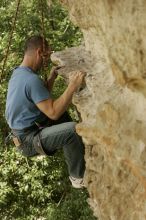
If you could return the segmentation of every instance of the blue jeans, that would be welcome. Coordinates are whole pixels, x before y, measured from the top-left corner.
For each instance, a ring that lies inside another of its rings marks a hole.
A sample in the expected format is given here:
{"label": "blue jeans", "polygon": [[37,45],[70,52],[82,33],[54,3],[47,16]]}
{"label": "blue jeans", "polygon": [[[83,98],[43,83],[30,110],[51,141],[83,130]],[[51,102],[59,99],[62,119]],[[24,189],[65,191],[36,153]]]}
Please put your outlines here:
{"label": "blue jeans", "polygon": [[42,129],[40,133],[40,138],[44,151],[49,154],[49,152],[53,152],[54,150],[63,149],[66,162],[68,166],[69,175],[78,178],[82,178],[84,174],[85,167],[84,154],[84,146],[83,144],[80,136],[78,136],[75,130],[75,123],[73,122],[68,122],[57,125],[56,125]]}
{"label": "blue jeans", "polygon": [[24,156],[28,156],[29,157],[38,155],[38,153],[33,143],[34,138],[38,135],[43,149],[46,154],[50,155],[60,149],[63,149],[64,154],[66,162],[68,167],[69,175],[74,177],[77,178],[82,178],[84,175],[85,168],[84,151],[84,146],[81,137],[76,133],[75,128],[76,123],[74,122],[67,122],[59,124],[58,125],[56,120],[55,125],[47,126],[37,131],[36,135],[36,131],[26,132],[17,135],[22,143],[22,145],[19,149]]}

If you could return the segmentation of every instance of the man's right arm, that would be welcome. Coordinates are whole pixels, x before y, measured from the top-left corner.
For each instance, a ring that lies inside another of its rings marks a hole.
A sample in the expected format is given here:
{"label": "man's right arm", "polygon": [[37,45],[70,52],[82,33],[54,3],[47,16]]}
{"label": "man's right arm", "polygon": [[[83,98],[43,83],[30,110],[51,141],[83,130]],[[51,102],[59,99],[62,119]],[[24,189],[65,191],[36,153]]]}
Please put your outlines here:
{"label": "man's right arm", "polygon": [[71,78],[68,86],[64,93],[57,99],[56,100],[48,99],[40,102],[36,104],[37,106],[40,110],[41,111],[51,119],[56,120],[65,112],[71,102],[72,98],[73,95],[76,90],[77,92],[77,90],[82,83],[84,78],[85,74],[79,71],[77,72],[75,72]]}

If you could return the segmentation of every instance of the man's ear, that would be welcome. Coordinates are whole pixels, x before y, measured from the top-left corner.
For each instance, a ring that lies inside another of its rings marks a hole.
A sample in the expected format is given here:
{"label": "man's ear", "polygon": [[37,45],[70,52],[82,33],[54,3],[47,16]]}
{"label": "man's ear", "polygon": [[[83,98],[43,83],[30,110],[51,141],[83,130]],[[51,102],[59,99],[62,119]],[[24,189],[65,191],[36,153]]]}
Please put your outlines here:
{"label": "man's ear", "polygon": [[42,53],[41,47],[40,49],[39,47],[36,51],[37,55],[39,55],[39,57]]}

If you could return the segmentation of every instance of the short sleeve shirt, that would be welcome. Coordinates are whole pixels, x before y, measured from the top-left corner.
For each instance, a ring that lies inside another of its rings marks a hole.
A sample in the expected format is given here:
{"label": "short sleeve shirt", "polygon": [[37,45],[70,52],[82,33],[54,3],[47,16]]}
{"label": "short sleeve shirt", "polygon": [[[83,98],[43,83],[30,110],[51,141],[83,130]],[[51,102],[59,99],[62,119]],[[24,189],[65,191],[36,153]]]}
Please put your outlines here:
{"label": "short sleeve shirt", "polygon": [[45,86],[43,82],[36,73],[33,72],[30,68],[24,67],[17,67],[13,72],[10,80],[8,86],[8,90],[6,104],[6,109],[5,113],[6,119],[11,129],[23,129],[31,126],[35,124],[35,122],[42,121],[44,121],[48,117],[42,113],[35,104],[48,99],[52,97],[48,90]]}

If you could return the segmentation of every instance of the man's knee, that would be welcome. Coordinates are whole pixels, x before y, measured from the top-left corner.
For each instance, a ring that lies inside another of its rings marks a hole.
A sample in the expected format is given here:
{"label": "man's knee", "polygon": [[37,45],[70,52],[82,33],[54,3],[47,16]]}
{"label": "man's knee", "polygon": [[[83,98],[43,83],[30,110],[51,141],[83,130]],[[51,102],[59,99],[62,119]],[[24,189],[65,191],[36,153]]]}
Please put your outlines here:
{"label": "man's knee", "polygon": [[76,132],[76,124],[78,123],[74,122],[67,122],[66,124],[67,128],[66,126],[67,130],[73,131],[71,132]]}

